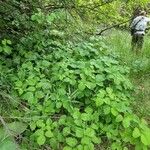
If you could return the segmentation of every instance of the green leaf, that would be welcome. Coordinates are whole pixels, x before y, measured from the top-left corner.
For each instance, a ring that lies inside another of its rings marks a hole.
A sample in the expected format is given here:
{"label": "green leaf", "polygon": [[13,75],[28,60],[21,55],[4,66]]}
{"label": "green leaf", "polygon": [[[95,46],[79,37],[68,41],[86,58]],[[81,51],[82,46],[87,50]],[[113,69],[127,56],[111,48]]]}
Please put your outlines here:
{"label": "green leaf", "polygon": [[56,108],[58,108],[58,109],[62,107],[62,102],[56,102]]}
{"label": "green leaf", "polygon": [[7,138],[3,140],[0,142],[0,150],[15,150],[19,149],[19,146],[16,144],[14,139],[12,138]]}
{"label": "green leaf", "polygon": [[35,97],[40,99],[44,97],[45,95],[42,91],[38,91],[36,92],[35,93]]}
{"label": "green leaf", "polygon": [[121,122],[123,119],[122,115],[118,115],[116,118],[116,122]]}
{"label": "green leaf", "polygon": [[104,107],[104,114],[106,115],[110,113],[111,112],[111,108],[108,106],[106,107]]}
{"label": "green leaf", "polygon": [[96,101],[96,106],[99,107],[99,106],[103,105],[104,102],[103,99],[102,99],[98,97],[97,99],[96,97],[95,103]]}
{"label": "green leaf", "polygon": [[73,150],[72,147],[66,146],[62,149],[65,150]]}
{"label": "green leaf", "polygon": [[76,143],[78,143],[76,139],[74,138],[68,137],[70,138],[66,138],[66,142],[69,146],[74,147],[78,144]]}
{"label": "green leaf", "polygon": [[82,91],[84,90],[86,86],[85,87],[85,83],[81,82],[80,82],[78,86],[79,90]]}
{"label": "green leaf", "polygon": [[66,136],[70,134],[70,127],[65,127],[63,130],[63,135]]}
{"label": "green leaf", "polygon": [[68,112],[72,112],[73,107],[72,106],[70,102],[68,101],[61,101],[63,102],[63,106]]}
{"label": "green leaf", "polygon": [[90,82],[86,82],[86,86],[91,90],[95,88],[96,87],[96,83]]}
{"label": "green leaf", "polygon": [[83,137],[81,140],[81,142],[84,146],[84,144],[87,145],[91,142],[92,139],[89,137]]}
{"label": "green leaf", "polygon": [[43,128],[41,127],[45,127],[45,122],[44,124],[43,120],[38,120],[36,123],[37,126]]}
{"label": "green leaf", "polygon": [[90,121],[91,119],[91,115],[86,113],[82,113],[81,115],[81,119],[84,121]]}
{"label": "green leaf", "polygon": [[135,127],[132,134],[133,137],[136,138],[140,137],[141,134],[138,128],[136,127]]}
{"label": "green leaf", "polygon": [[[96,78],[96,81],[98,84],[102,82],[102,81],[106,80],[105,79],[104,75],[98,75],[100,74],[96,75],[95,80]],[[98,82],[99,82],[99,83],[98,83]]]}
{"label": "green leaf", "polygon": [[77,150],[84,150],[84,146],[82,145],[78,145],[77,148]]}
{"label": "green leaf", "polygon": [[82,126],[83,124],[82,120],[78,119],[75,119],[74,122],[77,126]]}
{"label": "green leaf", "polygon": [[11,123],[7,123],[7,126],[12,134],[15,136],[16,136],[22,133],[26,130],[27,126],[27,124],[20,122],[13,122]]}
{"label": "green leaf", "polygon": [[106,90],[108,94],[112,94],[113,92],[112,88],[108,87],[107,86]]}
{"label": "green leaf", "polygon": [[85,132],[85,135],[91,137],[91,138],[95,136],[95,132],[94,129],[90,128],[87,128]]}
{"label": "green leaf", "polygon": [[118,111],[114,108],[111,108],[111,113],[115,116],[119,115],[118,114]]}
{"label": "green leaf", "polygon": [[126,129],[127,128],[130,126],[130,119],[131,118],[127,117],[123,119],[123,125]]}
{"label": "green leaf", "polygon": [[57,140],[58,139],[52,138],[50,138],[49,141],[51,148],[55,150],[55,149],[59,149],[59,144]]}
{"label": "green leaf", "polygon": [[80,138],[84,136],[84,132],[82,128],[76,128],[75,131],[76,137]]}
{"label": "green leaf", "polygon": [[13,43],[9,40],[7,40],[7,44],[11,45]]}
{"label": "green leaf", "polygon": [[46,131],[45,136],[49,138],[53,137],[54,136],[51,130],[47,130],[49,131]]}
{"label": "green leaf", "polygon": [[93,135],[92,140],[95,144],[100,144],[101,142],[101,138],[99,138],[95,136],[94,137]]}
{"label": "green leaf", "polygon": [[146,146],[150,145],[150,134],[148,133],[144,133],[142,134],[141,135],[141,142]]}
{"label": "green leaf", "polygon": [[42,66],[47,67],[51,66],[50,65],[50,62],[45,60],[42,61]]}
{"label": "green leaf", "polygon": [[31,92],[33,92],[37,89],[34,87],[30,86],[27,90]]}
{"label": "green leaf", "polygon": [[5,38],[3,41],[2,39],[2,44],[5,45],[6,45],[7,41]]}
{"label": "green leaf", "polygon": [[78,111],[80,110],[74,110],[73,113],[73,118],[75,119],[79,119],[81,115],[82,114]]}
{"label": "green leaf", "polygon": [[90,107],[86,107],[85,110],[86,113],[92,114],[93,113],[93,109]]}
{"label": "green leaf", "polygon": [[27,92],[21,97],[24,99],[32,102],[34,99],[33,93],[31,92]]}
{"label": "green leaf", "polygon": [[4,47],[3,48],[4,52],[8,54],[11,54],[12,49],[10,48],[12,47],[6,46]]}
{"label": "green leaf", "polygon": [[30,128],[32,131],[35,130],[36,126],[36,124],[37,123],[33,122],[30,124]]}
{"label": "green leaf", "polygon": [[46,139],[44,135],[40,135],[37,139],[37,143],[40,145],[43,145],[45,143]]}

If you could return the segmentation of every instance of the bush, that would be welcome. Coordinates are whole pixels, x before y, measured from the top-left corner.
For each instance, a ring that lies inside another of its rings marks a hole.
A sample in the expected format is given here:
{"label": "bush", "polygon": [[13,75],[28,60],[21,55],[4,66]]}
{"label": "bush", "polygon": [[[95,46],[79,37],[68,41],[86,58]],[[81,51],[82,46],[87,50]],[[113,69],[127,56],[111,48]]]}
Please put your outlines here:
{"label": "bush", "polygon": [[26,104],[27,109],[23,110],[26,112],[21,117],[29,118],[30,132],[26,131],[26,136],[30,136],[30,140],[35,147],[46,145],[50,146],[53,149],[62,149],[66,150],[73,149],[87,149],[92,150],[96,144],[102,144],[109,142],[112,149],[126,149],[131,145],[136,146],[136,150],[140,147],[145,148],[150,144],[149,137],[149,129],[144,121],[135,116],[132,112],[130,105],[132,99],[130,94],[133,88],[132,85],[128,79],[129,68],[120,65],[118,59],[115,54],[113,54],[101,40],[92,37],[89,41],[78,44],[74,47],[71,45],[61,45],[61,41],[57,46],[57,43],[48,49],[44,46],[39,49],[34,49],[31,51],[26,51],[22,56],[16,75],[11,79],[14,84],[14,92],[21,98],[21,102]]}
{"label": "bush", "polygon": [[[129,70],[130,69],[125,66],[120,65],[119,59],[105,44],[101,39],[92,37],[87,41],[82,42],[75,45],[64,41],[62,33],[56,30],[49,30],[45,29],[45,25],[48,25],[47,18],[43,18],[41,13],[32,16],[32,20],[36,22],[36,28],[27,36],[20,39],[19,44],[12,50],[9,45],[10,41],[6,40],[2,44],[1,52],[5,61],[10,60],[10,63],[5,65],[10,69],[14,69],[8,78],[12,84],[11,91],[12,96],[20,98],[20,102],[16,110],[12,110],[12,115],[22,120],[28,124],[28,130],[25,131],[23,135],[22,147],[31,148],[41,148],[50,147],[53,149],[76,150],[91,150],[98,145],[102,145],[108,143],[107,147],[116,150],[128,149],[132,145],[136,150],[147,149],[150,144],[150,130],[145,121],[140,119],[135,115],[133,113],[130,106],[132,99],[131,94],[133,87],[128,78]],[[25,137],[30,137],[29,142]]]}

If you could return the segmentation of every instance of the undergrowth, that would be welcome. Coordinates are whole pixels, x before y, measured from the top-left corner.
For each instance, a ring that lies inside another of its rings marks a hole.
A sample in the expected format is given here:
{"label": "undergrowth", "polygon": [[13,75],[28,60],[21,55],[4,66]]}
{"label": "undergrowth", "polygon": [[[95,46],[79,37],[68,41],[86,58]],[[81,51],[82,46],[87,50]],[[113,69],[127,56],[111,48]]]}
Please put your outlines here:
{"label": "undergrowth", "polygon": [[135,52],[131,51],[131,37],[129,33],[125,31],[114,30],[107,37],[109,37],[109,40],[105,39],[105,42],[108,43],[113,50],[119,54],[121,58],[120,61],[122,64],[126,64],[130,69],[130,78],[132,82],[135,86],[135,92],[133,96],[135,97],[135,102],[133,103],[135,112],[140,116],[145,117],[148,121],[149,123],[150,111],[150,105],[149,101],[150,97],[150,80],[149,82],[150,76],[150,52],[149,48],[150,44],[149,39],[149,33],[146,34],[142,51],[137,55],[136,56]]}
{"label": "undergrowth", "polygon": [[127,63],[120,62],[120,58],[117,54],[113,52],[113,47],[108,47],[106,43],[100,38],[91,37],[89,40],[74,44],[69,41],[64,40],[65,34],[57,30],[51,29],[51,22],[54,18],[50,16],[46,17],[43,13],[39,12],[31,17],[31,21],[36,24],[36,28],[26,36],[20,39],[17,45],[13,45],[10,40],[4,39],[1,44],[0,51],[3,60],[0,60],[1,72],[7,72],[7,76],[1,74],[1,78],[5,79],[5,85],[9,81],[11,88],[7,92],[15,101],[10,108],[10,114],[8,111],[7,115],[0,116],[0,120],[4,126],[0,128],[0,149],[9,149],[14,150],[20,147],[20,149],[33,149],[76,150],[92,150],[108,142],[106,149],[119,150],[127,150],[133,148],[137,150],[148,150],[150,143],[150,130],[145,120],[138,117],[132,110],[131,105],[134,99],[132,95],[134,88],[129,79],[130,72],[130,68]]}

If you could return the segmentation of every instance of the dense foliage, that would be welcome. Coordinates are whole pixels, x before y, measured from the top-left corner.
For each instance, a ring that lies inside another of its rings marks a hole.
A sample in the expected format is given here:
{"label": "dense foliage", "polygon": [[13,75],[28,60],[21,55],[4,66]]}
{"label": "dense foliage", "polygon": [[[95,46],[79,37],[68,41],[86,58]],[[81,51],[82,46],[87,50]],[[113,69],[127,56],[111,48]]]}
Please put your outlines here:
{"label": "dense foliage", "polygon": [[[146,150],[150,144],[150,130],[146,122],[134,114],[130,105],[134,99],[131,94],[134,89],[128,78],[130,69],[128,67],[121,65],[119,56],[112,51],[110,47],[105,44],[102,39],[97,37],[84,35],[81,29],[87,26],[85,22],[82,23],[79,17],[88,17],[87,23],[92,18],[94,23],[98,19],[105,21],[107,18],[104,19],[102,14],[100,19],[96,17],[101,12],[106,13],[109,6],[114,14],[108,15],[116,15],[115,9],[111,9],[123,5],[128,2],[116,1],[117,2],[92,1],[90,4],[85,1],[50,1],[39,2],[35,1],[15,1],[1,2],[2,11],[6,14],[12,12],[11,16],[4,18],[1,25],[3,25],[0,48],[0,86],[1,108],[1,113],[0,120],[3,125],[0,130],[0,149],[14,150],[18,148],[23,149],[45,149],[84,150],[90,150],[105,147],[105,149],[110,148],[113,150],[128,150],[126,149]],[[95,9],[98,3],[101,9],[90,15],[87,10],[91,4]],[[131,9],[133,5],[125,9]],[[114,22],[111,19],[108,24]],[[119,14],[122,19],[126,18]],[[50,9],[52,13],[47,13]],[[86,30],[91,28],[90,26]]]}

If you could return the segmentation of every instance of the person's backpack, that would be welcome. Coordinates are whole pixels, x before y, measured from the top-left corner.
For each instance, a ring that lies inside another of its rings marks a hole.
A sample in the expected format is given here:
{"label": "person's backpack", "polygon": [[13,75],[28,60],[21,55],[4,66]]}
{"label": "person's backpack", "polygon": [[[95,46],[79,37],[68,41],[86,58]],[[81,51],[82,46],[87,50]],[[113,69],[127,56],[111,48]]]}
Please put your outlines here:
{"label": "person's backpack", "polygon": [[143,19],[143,17],[138,21],[137,22],[132,28],[131,26],[130,31],[132,37],[136,31],[135,27],[136,27],[139,22]]}

